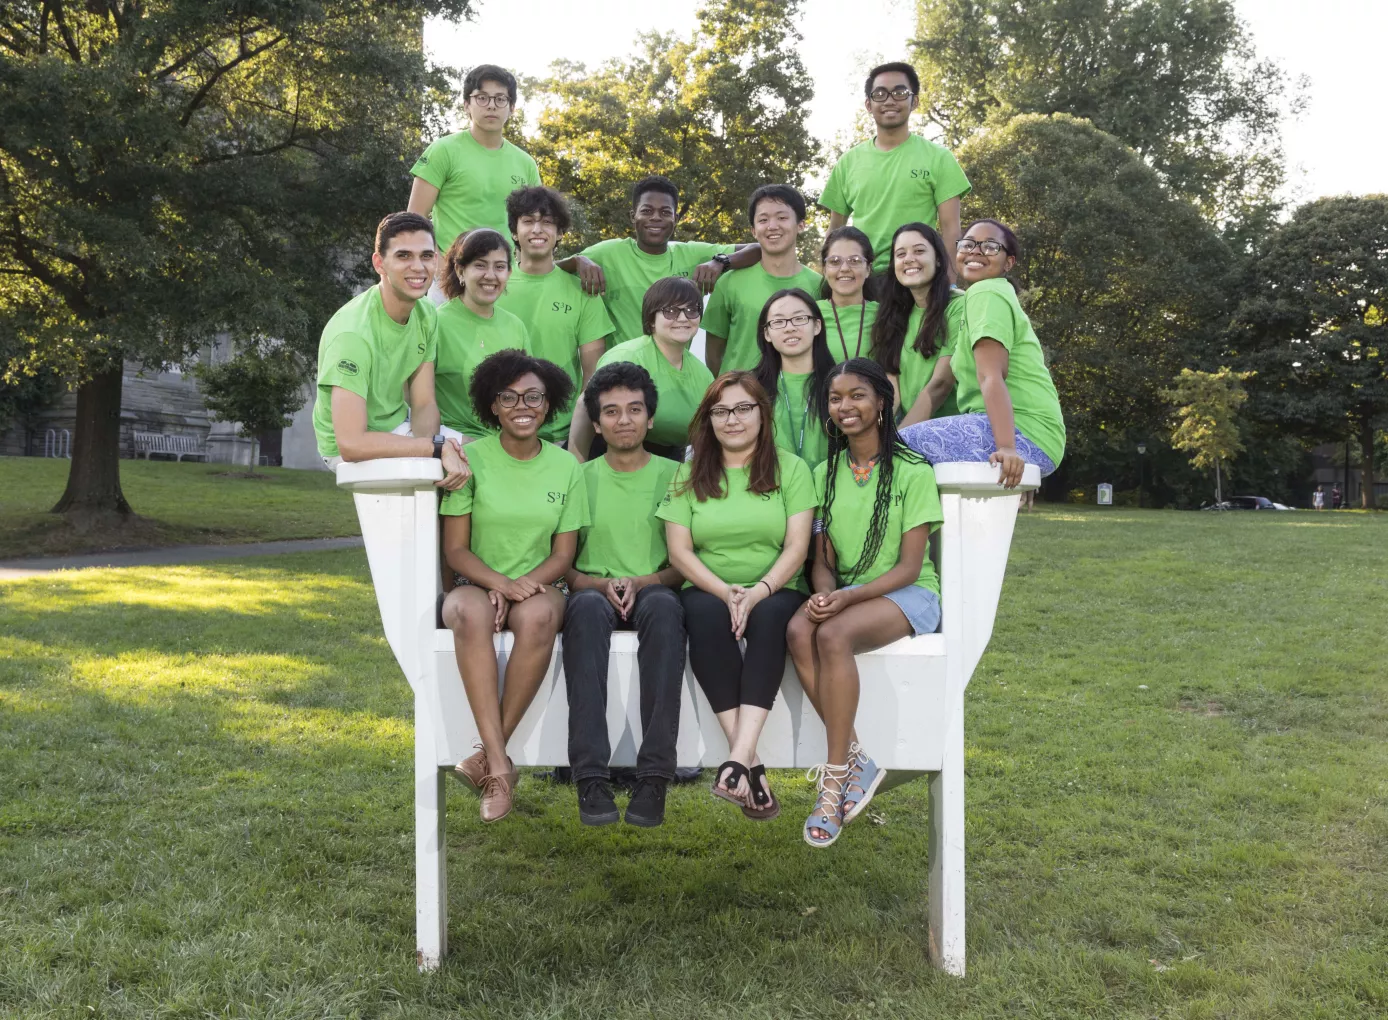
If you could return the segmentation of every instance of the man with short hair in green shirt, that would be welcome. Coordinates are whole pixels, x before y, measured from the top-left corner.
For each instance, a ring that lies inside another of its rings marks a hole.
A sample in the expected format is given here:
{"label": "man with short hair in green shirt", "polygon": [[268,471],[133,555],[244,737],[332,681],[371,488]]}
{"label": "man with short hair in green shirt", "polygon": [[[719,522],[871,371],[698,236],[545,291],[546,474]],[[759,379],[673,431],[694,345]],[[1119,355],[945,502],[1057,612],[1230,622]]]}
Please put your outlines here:
{"label": "man with short hair in green shirt", "polygon": [[[947,148],[910,132],[910,114],[917,108],[920,82],[912,65],[895,61],[871,69],[865,83],[865,107],[878,128],[875,138],[850,148],[834,165],[819,201],[830,213],[830,231],[844,225],[850,220],[869,237],[876,255],[874,266],[879,273],[887,268],[891,254],[891,239],[896,229],[907,222],[922,221],[939,231],[951,256],[961,235],[960,198],[972,189],[955,156]],[[952,263],[949,268],[951,280],[956,272]]]}
{"label": "man with short hair in green shirt", "polygon": [[[541,183],[534,158],[502,136],[504,128],[517,106],[517,82],[512,74],[497,65],[485,64],[472,68],[464,78],[464,110],[470,118],[470,129],[443,136],[429,145],[410,170],[413,180],[407,209],[433,219],[440,251],[447,251],[457,236],[477,227],[488,227],[508,237],[505,200],[512,190]],[[443,302],[441,292],[434,288],[430,295],[436,304]]]}
{"label": "man with short hair in green shirt", "polygon": [[632,237],[604,240],[558,263],[559,267],[578,276],[588,294],[602,295],[614,326],[613,345],[642,336],[642,305],[646,290],[657,280],[670,277],[690,278],[707,295],[726,268],[740,268],[755,264],[760,254],[756,245],[672,241],[679,216],[680,191],[671,180],[658,174],[640,179],[632,188]]}
{"label": "man with short hair in green shirt", "polygon": [[443,461],[445,476],[438,485],[453,491],[465,483],[470,471],[457,445],[439,435],[440,418],[434,390],[434,361],[436,354],[436,311],[425,298],[434,275],[436,250],[430,221],[413,213],[401,212],[388,215],[378,225],[372,263],[381,281],[343,306],[326,324],[319,346],[317,390],[313,419],[319,453],[331,470],[341,463],[383,458],[432,456]]}
{"label": "man with short hair in green shirt", "polygon": [[[525,324],[529,338],[527,349],[533,356],[553,362],[567,372],[581,393],[606,348],[605,341],[614,328],[601,298],[585,293],[578,278],[557,268],[553,256],[559,238],[569,230],[572,222],[568,204],[559,192],[542,186],[514,190],[506,200],[509,228],[517,244],[518,264],[496,306],[517,316]],[[553,412],[541,430],[540,438],[562,446],[567,443],[572,412]]]}
{"label": "man with short hair in green shirt", "polygon": [[799,263],[796,245],[805,228],[806,204],[799,192],[786,184],[775,184],[758,187],[749,200],[748,213],[753,235],[761,248],[758,264],[720,278],[708,303],[702,323],[706,332],[705,362],[716,379],[723,372],[754,369],[760,360],[756,335],[758,318],[767,300],[778,290],[798,287],[811,294],[818,293],[823,281],[819,273]]}
{"label": "man with short hair in green shirt", "polygon": [[618,813],[609,783],[611,751],[606,712],[610,639],[615,628],[637,631],[642,735],[636,768],[637,786],[627,809],[626,822],[645,827],[662,823],[666,788],[674,777],[685,642],[682,605],[674,590],[683,578],[669,563],[663,525],[654,515],[679,464],[653,455],[643,447],[658,401],[655,384],[647,370],[630,362],[613,362],[596,371],[582,395],[590,421],[606,443],[605,453],[583,464],[591,524],[581,529],[578,553],[566,577],[571,593],[565,611],[563,653],[569,704],[569,754],[582,822],[593,826],[617,821]]}

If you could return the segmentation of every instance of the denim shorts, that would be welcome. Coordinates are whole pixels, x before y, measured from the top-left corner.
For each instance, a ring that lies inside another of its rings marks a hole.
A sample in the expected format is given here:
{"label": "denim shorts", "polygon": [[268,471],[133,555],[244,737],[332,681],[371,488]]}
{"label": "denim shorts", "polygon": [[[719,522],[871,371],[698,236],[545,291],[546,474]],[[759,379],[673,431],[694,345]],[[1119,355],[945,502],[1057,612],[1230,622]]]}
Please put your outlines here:
{"label": "denim shorts", "polygon": [[[939,598],[933,591],[920,585],[909,585],[887,593],[884,597],[895,603],[909,621],[916,636],[934,633],[938,628],[941,617],[941,608]],[[847,585],[845,590],[861,587],[861,585]]]}

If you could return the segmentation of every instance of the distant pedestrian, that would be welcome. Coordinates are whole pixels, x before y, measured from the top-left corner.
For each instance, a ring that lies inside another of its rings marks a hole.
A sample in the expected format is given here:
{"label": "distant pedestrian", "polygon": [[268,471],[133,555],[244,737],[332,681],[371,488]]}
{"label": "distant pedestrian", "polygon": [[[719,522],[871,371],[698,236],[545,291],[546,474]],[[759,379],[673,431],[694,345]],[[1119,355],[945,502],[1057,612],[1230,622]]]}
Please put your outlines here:
{"label": "distant pedestrian", "polygon": [[1342,491],[1336,483],[1332,488],[1330,505],[1332,509],[1337,509],[1342,507]]}
{"label": "distant pedestrian", "polygon": [[1325,510],[1325,494],[1323,486],[1318,485],[1313,495],[1313,508],[1318,511]]}

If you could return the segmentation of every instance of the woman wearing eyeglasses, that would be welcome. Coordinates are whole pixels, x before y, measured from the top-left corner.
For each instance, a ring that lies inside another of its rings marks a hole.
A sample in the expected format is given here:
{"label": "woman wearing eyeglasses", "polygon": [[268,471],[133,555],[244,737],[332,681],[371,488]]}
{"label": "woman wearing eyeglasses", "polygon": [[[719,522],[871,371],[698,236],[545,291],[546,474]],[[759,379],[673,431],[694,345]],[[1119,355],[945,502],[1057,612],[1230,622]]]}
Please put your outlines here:
{"label": "woman wearing eyeglasses", "polygon": [[[892,238],[888,270],[880,285],[877,317],[873,326],[871,357],[885,369],[898,392],[896,411],[902,426],[929,418],[931,413],[922,396],[938,361],[948,360],[949,342],[962,311],[962,294],[950,285],[946,248],[939,233],[924,223],[914,222],[898,227]],[[946,396],[937,413],[954,413],[951,396]]]}
{"label": "woman wearing eyeglasses", "polygon": [[480,228],[458,236],[446,255],[440,283],[447,300],[438,310],[438,350],[436,368],[436,391],[443,433],[466,444],[495,432],[479,408],[475,409],[469,395],[471,379],[481,361],[500,350],[524,350],[530,341],[526,327],[517,316],[495,305],[511,276],[511,247],[496,230]]}
{"label": "woman wearing eyeglasses", "polygon": [[[687,580],[681,595],[689,641],[689,663],[729,742],[729,758],[717,770],[712,793],[741,807],[748,818],[767,821],[781,811],[756,752],[760,734],[778,691],[785,666],[787,624],[807,596],[803,575],[816,499],[810,470],[800,458],[775,446],[769,425],[773,407],[769,396],[751,372],[739,371],[722,374],[701,401],[692,423],[693,457],[679,468],[656,515],[665,521],[669,560]],[[739,651],[738,640],[746,638],[745,653]]]}
{"label": "woman wearing eyeglasses", "polygon": [[825,321],[829,352],[836,363],[870,355],[871,332],[878,310],[877,302],[866,300],[866,291],[870,280],[874,255],[871,243],[864,231],[852,226],[843,226],[829,232],[821,249],[820,258],[823,278],[818,305]]}
{"label": "woman wearing eyeglasses", "polygon": [[[480,813],[484,823],[498,820],[510,812],[517,773],[505,746],[530,704],[547,669],[565,610],[565,592],[556,585],[574,561],[579,529],[590,524],[585,484],[580,464],[560,447],[539,440],[539,431],[551,409],[565,411],[573,399],[573,382],[564,370],[550,362],[509,349],[487,357],[472,374],[471,397],[482,421],[499,432],[468,445],[472,478],[442,501],[444,557],[460,581],[443,602],[443,620],[453,633],[459,671],[481,740],[477,752],[457,765],[459,777],[482,790]],[[508,659],[504,694],[498,699],[498,676],[492,636],[506,627],[514,633],[514,645]]]}
{"label": "woman wearing eyeglasses", "polygon": [[[692,418],[713,377],[703,362],[689,351],[689,346],[698,331],[703,309],[702,297],[695,283],[680,277],[665,277],[647,288],[642,305],[643,336],[620,343],[604,353],[597,363],[598,368],[614,362],[632,362],[646,369],[656,385],[657,409],[645,446],[651,453],[682,462],[689,439]],[[582,460],[589,458],[595,431],[581,400],[574,413],[568,447]]]}
{"label": "woman wearing eyeglasses", "polygon": [[958,243],[955,259],[959,279],[967,288],[950,359],[934,373],[922,397],[927,409],[939,405],[951,390],[956,398],[959,414],[922,420],[901,431],[906,442],[933,464],[948,461],[983,461],[1000,466],[1000,483],[1006,487],[1018,485],[1025,464],[1037,464],[1043,477],[1053,472],[1063,458],[1066,434],[1061,406],[1038,339],[1006,274],[1015,266],[1019,248],[1015,233],[997,220],[985,219],[972,222]]}
{"label": "woman wearing eyeglasses", "polygon": [[753,370],[758,382],[772,399],[775,444],[778,448],[794,454],[813,469],[827,457],[825,382],[835,363],[825,339],[826,323],[810,294],[798,288],[787,288],[773,294],[761,311],[757,327],[758,366]]}

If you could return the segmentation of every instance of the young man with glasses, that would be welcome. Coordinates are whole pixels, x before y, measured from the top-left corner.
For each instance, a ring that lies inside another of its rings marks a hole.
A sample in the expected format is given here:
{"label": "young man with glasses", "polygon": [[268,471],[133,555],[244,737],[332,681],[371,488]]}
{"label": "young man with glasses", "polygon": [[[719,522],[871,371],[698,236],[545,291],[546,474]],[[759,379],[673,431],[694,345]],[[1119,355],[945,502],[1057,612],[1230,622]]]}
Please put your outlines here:
{"label": "young man with glasses", "polygon": [[759,264],[719,278],[705,312],[706,361],[715,378],[723,372],[754,369],[760,359],[757,338],[757,322],[766,303],[774,293],[787,288],[800,288],[814,295],[822,285],[822,276],[799,262],[796,245],[805,228],[806,202],[797,190],[785,184],[770,184],[756,188],[749,201],[748,216],[754,237],[760,246]]}
{"label": "young man with glasses", "polygon": [[852,147],[834,164],[819,203],[830,212],[830,231],[851,221],[869,237],[876,255],[874,269],[884,271],[890,259],[890,241],[895,230],[906,222],[920,221],[938,229],[950,253],[960,237],[960,198],[972,189],[955,156],[944,147],[910,131],[910,115],[917,107],[920,84],[913,66],[895,61],[871,69],[865,84],[865,107],[878,128],[875,138]]}
{"label": "young man with glasses", "polygon": [[[470,129],[450,134],[431,143],[410,170],[413,178],[408,210],[433,218],[440,251],[447,251],[457,236],[477,227],[488,227],[508,237],[505,197],[517,188],[541,184],[537,165],[531,156],[504,138],[503,129],[516,108],[517,84],[513,74],[495,65],[483,64],[469,70],[464,82],[465,109],[470,121]],[[430,290],[436,303],[441,303],[442,293]]]}

